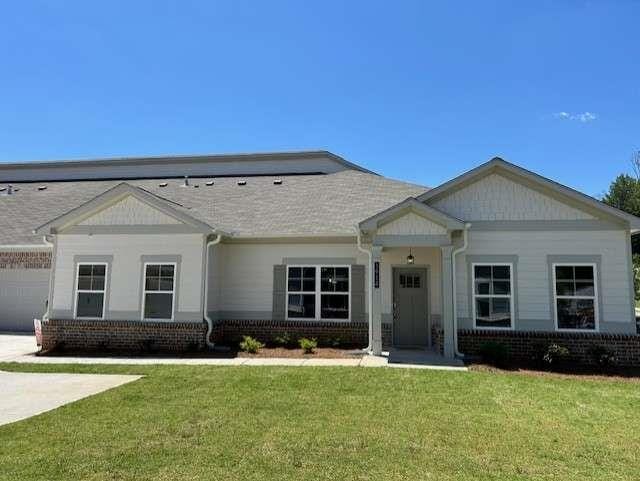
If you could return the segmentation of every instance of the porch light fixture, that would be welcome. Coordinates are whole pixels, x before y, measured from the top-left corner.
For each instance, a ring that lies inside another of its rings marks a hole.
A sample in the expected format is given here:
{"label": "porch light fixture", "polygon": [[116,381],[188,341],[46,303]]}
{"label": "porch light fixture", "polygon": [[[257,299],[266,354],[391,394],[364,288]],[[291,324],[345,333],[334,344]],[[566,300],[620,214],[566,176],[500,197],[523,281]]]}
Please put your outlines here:
{"label": "porch light fixture", "polygon": [[410,247],[410,252],[408,256],[407,257],[407,264],[411,265],[414,264],[414,260],[415,260],[414,256],[412,254],[411,249]]}

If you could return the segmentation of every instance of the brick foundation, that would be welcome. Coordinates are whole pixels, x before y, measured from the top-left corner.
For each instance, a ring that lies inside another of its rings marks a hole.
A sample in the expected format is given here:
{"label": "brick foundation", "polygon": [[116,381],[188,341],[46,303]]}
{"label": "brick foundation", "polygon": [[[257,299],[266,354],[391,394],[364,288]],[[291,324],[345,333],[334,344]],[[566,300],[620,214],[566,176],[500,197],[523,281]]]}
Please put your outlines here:
{"label": "brick foundation", "polygon": [[98,321],[76,320],[50,320],[42,323],[42,349],[46,351],[51,349],[104,352],[124,352],[129,353],[162,352],[175,353],[201,350],[205,348],[206,322],[161,322],[139,321],[118,321],[102,320]]}
{"label": "brick foundation", "polygon": [[506,345],[509,350],[511,362],[527,364],[532,362],[541,347],[553,343],[566,347],[570,352],[569,362],[584,365],[594,364],[593,358],[589,351],[595,345],[605,347],[615,355],[620,366],[640,366],[640,335],[624,334],[583,333],[519,331],[458,330],[459,350],[466,355],[479,356],[481,347],[485,342],[494,342]]}
{"label": "brick foundation", "polygon": [[0,269],[49,269],[51,266],[51,250],[45,251],[0,251]]}
{"label": "brick foundation", "polygon": [[[288,333],[294,340],[301,337],[316,338],[320,344],[329,345],[338,339],[343,346],[365,347],[368,342],[368,322],[337,322],[315,321],[283,321],[261,320],[221,320],[216,324],[212,341],[227,344],[234,344],[240,342],[243,336],[250,336],[266,343],[273,343],[276,337]],[[390,345],[392,333],[391,324],[382,323],[382,340],[384,348]]]}

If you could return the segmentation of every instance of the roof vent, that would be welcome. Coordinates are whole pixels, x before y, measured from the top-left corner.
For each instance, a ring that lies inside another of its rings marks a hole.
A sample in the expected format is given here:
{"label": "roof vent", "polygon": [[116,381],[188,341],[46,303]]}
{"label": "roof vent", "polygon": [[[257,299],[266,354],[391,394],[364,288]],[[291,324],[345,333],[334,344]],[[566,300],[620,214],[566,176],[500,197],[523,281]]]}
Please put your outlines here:
{"label": "roof vent", "polygon": [[241,180],[236,183],[240,186],[243,186],[247,184],[246,180]]}
{"label": "roof vent", "polygon": [[40,185],[42,186],[38,186],[37,189],[38,191],[42,191],[47,189],[47,186],[45,185]]}
{"label": "roof vent", "polygon": [[183,186],[186,187],[190,186],[189,185],[189,180],[188,176],[184,176],[184,182]]}
{"label": "roof vent", "polygon": [[199,188],[199,184],[194,184],[193,188],[194,187],[195,188]]}
{"label": "roof vent", "polygon": [[159,187],[167,187],[168,183],[167,182],[163,182],[159,184]]}
{"label": "roof vent", "polygon": [[273,184],[276,185],[282,185],[282,179],[274,179]]}
{"label": "roof vent", "polygon": [[206,184],[207,186],[211,186],[214,185],[214,181],[212,179],[211,181],[207,181]]}
{"label": "roof vent", "polygon": [[6,187],[0,187],[0,192],[4,192],[8,189]]}
{"label": "roof vent", "polygon": [[7,195],[9,195],[13,193],[13,189],[12,185],[8,185],[7,190]]}

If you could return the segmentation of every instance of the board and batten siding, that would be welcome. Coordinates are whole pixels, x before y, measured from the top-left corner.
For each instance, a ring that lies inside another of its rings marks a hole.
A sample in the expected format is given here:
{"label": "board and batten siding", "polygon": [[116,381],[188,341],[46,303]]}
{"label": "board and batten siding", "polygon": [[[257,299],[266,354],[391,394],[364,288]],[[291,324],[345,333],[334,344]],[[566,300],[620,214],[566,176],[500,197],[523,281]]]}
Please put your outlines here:
{"label": "board and batten siding", "polygon": [[72,318],[74,310],[74,287],[76,272],[76,260],[111,258],[111,262],[108,283],[106,319],[123,320],[140,319],[143,270],[144,260],[158,261],[179,259],[175,313],[175,320],[202,321],[202,305],[204,236],[200,234],[96,235],[84,235],[66,234],[58,235],[54,276],[54,287],[51,318]]}
{"label": "board and batten siding", "polygon": [[457,302],[460,328],[473,328],[471,316],[469,268],[466,257],[471,255],[475,259],[493,256],[517,256],[516,275],[517,316],[514,326],[515,330],[554,330],[552,287],[553,280],[550,276],[548,257],[559,258],[563,256],[599,256],[601,263],[599,278],[601,306],[600,331],[611,333],[636,333],[635,320],[632,316],[632,290],[629,282],[631,265],[628,252],[629,233],[623,230],[609,231],[602,230],[594,231],[474,231],[472,227],[470,232],[468,250],[456,258]]}

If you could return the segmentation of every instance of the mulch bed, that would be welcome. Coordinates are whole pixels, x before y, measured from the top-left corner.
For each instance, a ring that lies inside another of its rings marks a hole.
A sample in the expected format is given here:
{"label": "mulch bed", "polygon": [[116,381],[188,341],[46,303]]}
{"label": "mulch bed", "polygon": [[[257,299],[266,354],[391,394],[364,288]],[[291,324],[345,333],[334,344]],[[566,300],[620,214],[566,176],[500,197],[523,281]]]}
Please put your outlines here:
{"label": "mulch bed", "polygon": [[640,382],[640,368],[612,368],[605,371],[587,367],[566,369],[553,371],[536,369],[531,367],[514,367],[510,369],[505,369],[485,364],[475,363],[467,366],[470,371],[492,373],[511,373],[537,377],[545,377],[565,379],[598,380]]}
{"label": "mulch bed", "polygon": [[248,358],[321,358],[325,359],[346,358],[352,359],[361,357],[364,353],[360,350],[350,349],[341,349],[325,347],[317,347],[312,354],[305,354],[303,350],[298,348],[270,347],[263,347],[258,353],[252,354],[241,351],[237,352],[237,357]]}

